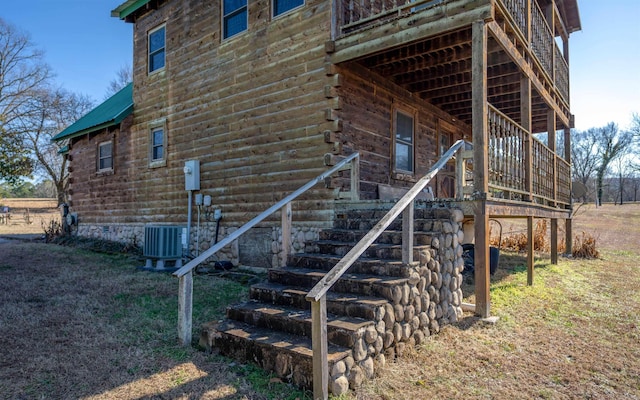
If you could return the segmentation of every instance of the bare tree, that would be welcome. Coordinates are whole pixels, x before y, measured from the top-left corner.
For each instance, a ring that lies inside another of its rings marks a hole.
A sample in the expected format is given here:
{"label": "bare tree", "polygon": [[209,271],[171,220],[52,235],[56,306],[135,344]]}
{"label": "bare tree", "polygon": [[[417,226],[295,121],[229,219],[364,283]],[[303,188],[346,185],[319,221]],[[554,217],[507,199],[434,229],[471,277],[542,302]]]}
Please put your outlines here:
{"label": "bare tree", "polygon": [[48,81],[52,77],[50,69],[43,59],[43,52],[35,47],[26,33],[20,31],[0,17],[0,179],[15,183],[22,177],[30,175],[33,169],[33,164],[29,157],[28,151],[23,147],[21,132],[17,127],[24,111],[24,106]]}
{"label": "bare tree", "polygon": [[117,71],[116,76],[109,84],[105,97],[106,99],[112,96],[123,88],[130,83],[133,79],[133,68],[129,65],[124,65]]}
{"label": "bare tree", "polygon": [[596,145],[596,150],[598,158],[598,164],[596,168],[596,177],[597,199],[598,204],[601,204],[603,191],[603,180],[606,173],[612,162],[625,155],[631,148],[633,138],[629,131],[620,131],[615,123],[612,122],[605,126],[600,128],[593,128],[588,131]]}
{"label": "bare tree", "polygon": [[572,171],[573,179],[582,183],[586,186],[591,178],[593,178],[598,165],[597,146],[596,136],[589,133],[589,131],[572,131],[571,136],[571,151]]}
{"label": "bare tree", "polygon": [[93,102],[86,96],[73,93],[63,89],[42,89],[24,105],[19,124],[25,148],[29,150],[31,155],[35,161],[35,168],[38,173],[45,176],[52,181],[56,191],[57,199],[59,204],[65,203],[65,192],[68,176],[66,158],[60,156],[59,152],[62,147],[66,146],[66,141],[54,142],[50,139],[88,112],[93,106]]}

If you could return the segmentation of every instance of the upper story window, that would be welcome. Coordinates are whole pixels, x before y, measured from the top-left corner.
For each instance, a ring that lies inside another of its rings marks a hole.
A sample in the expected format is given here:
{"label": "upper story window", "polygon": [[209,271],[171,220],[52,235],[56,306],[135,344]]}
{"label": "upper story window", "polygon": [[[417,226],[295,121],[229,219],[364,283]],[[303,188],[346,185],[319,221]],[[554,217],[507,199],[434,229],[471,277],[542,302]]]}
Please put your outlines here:
{"label": "upper story window", "polygon": [[149,32],[148,37],[148,72],[150,73],[161,69],[165,67],[165,26],[161,26]]}
{"label": "upper story window", "polygon": [[113,170],[113,145],[111,140],[107,142],[103,142],[98,145],[98,153],[97,168],[98,172],[111,171]]}
{"label": "upper story window", "polygon": [[394,148],[395,152],[394,159],[395,163],[394,168],[397,171],[410,172],[414,172],[414,115],[399,110],[395,110],[394,115],[394,134],[395,144]]}
{"label": "upper story window", "polygon": [[301,6],[304,5],[304,0],[273,0],[273,13],[274,17],[282,14],[288,11]]}
{"label": "upper story window", "polygon": [[223,38],[225,39],[247,30],[248,20],[247,0],[223,0]]}

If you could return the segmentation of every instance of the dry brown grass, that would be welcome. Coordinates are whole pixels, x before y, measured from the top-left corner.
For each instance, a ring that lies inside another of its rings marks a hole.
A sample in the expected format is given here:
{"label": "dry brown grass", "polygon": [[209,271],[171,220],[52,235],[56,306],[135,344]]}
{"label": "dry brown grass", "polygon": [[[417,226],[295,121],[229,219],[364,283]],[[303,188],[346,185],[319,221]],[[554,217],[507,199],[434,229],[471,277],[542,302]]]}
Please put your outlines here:
{"label": "dry brown grass", "polygon": [[25,199],[0,199],[0,205],[10,207],[11,213],[11,217],[8,223],[0,223],[0,235],[31,235],[44,233],[43,226],[48,226],[53,221],[60,221],[61,216],[60,211],[57,207],[57,202],[53,199],[33,199],[27,198]]}
{"label": "dry brown grass", "polygon": [[[525,256],[502,251],[499,271],[493,276],[491,288],[492,314],[501,317],[496,325],[487,324],[470,315],[457,324],[448,326],[407,357],[387,364],[378,378],[344,399],[640,399],[640,272],[640,205],[587,208],[575,218],[574,230],[597,237],[601,258],[593,260],[562,259],[559,266],[550,265],[546,254],[537,253],[534,286],[526,286]],[[148,399],[152,398],[227,399],[305,398],[300,394],[252,368],[190,348],[184,349],[175,344],[176,326],[177,281],[165,275],[136,272],[131,261],[123,257],[106,256],[59,246],[11,241],[0,244],[0,398],[22,399],[43,398]],[[194,294],[198,297],[194,325],[221,317],[225,305],[247,291],[209,277],[197,277]]]}

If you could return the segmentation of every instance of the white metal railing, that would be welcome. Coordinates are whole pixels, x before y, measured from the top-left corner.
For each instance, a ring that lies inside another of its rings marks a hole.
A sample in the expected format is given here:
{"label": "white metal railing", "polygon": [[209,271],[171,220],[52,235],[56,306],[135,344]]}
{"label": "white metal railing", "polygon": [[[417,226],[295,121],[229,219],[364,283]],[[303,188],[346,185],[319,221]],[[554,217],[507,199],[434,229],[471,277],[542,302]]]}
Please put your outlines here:
{"label": "white metal railing", "polygon": [[442,157],[389,211],[309,292],[305,298],[311,302],[312,322],[313,372],[313,381],[314,399],[328,399],[328,355],[326,294],[330,289],[362,254],[395,219],[402,213],[402,261],[406,264],[413,262],[413,229],[414,201],[416,197],[427,185],[465,143],[463,140],[458,140]]}
{"label": "white metal railing", "polygon": [[351,169],[350,181],[351,199],[357,200],[359,195],[359,153],[353,153],[345,158],[323,173],[319,175],[254,218],[213,246],[177,270],[174,275],[179,278],[179,300],[178,331],[179,339],[183,345],[191,344],[192,334],[192,294],[193,284],[192,270],[217,252],[237,239],[243,234],[279,210],[281,209],[283,262],[285,264],[291,247],[291,202],[302,194],[338,171]]}

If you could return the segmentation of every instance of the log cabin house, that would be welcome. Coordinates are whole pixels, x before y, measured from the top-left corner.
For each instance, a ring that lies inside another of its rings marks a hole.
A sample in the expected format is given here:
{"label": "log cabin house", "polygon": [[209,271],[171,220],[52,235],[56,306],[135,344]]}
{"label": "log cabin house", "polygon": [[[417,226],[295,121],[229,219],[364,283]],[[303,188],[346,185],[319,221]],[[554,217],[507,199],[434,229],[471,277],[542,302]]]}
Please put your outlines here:
{"label": "log cabin house", "polygon": [[[385,274],[406,279],[385,286],[363,285],[359,293],[373,309],[362,309],[356,318],[370,317],[369,325],[337,317],[339,327],[330,319],[345,309],[335,295],[323,299],[330,322],[321,329],[306,326],[293,333],[309,337],[326,342],[317,362],[296,359],[295,351],[252,341],[251,324],[261,329],[297,325],[256,316],[264,309],[237,309],[227,314],[237,322],[203,334],[204,344],[222,346],[228,354],[252,359],[303,386],[318,385],[317,398],[358,386],[387,357],[399,354],[405,343],[414,343],[460,316],[461,242],[475,241],[476,314],[489,317],[489,218],[526,218],[531,243],[534,217],[551,219],[552,261],[557,261],[558,220],[566,222],[567,246],[571,245],[570,145],[569,34],[581,29],[577,0],[230,0],[215,2],[198,0],[126,0],[111,15],[134,25],[133,86],[108,100],[99,113],[59,134],[57,140],[67,140],[70,163],[70,208],[79,217],[78,233],[142,243],[146,224],[189,225],[190,254],[203,252],[250,220],[344,158],[358,153],[349,170],[333,173],[289,203],[289,228],[277,212],[217,253],[236,264],[272,266],[269,286],[252,287],[252,298],[268,297],[273,308],[282,307],[280,294],[286,291],[290,307],[296,289],[311,276],[298,308],[309,308],[303,296],[320,279],[297,253],[324,253],[328,270],[346,253],[326,231],[367,230],[375,225],[363,212],[379,217],[417,184],[457,140],[465,140],[461,150],[410,198],[412,213],[403,211],[401,225],[390,222],[386,229],[411,230],[405,241],[396,238],[361,257],[392,259],[398,241],[414,243],[398,257],[404,269],[387,260]],[[191,219],[192,192],[211,196],[211,205],[194,206],[203,213],[197,224]],[[195,160],[199,175],[198,184],[185,191],[185,163]],[[283,270],[305,264],[306,270],[285,278]],[[327,314],[308,295],[314,316]],[[349,274],[357,272],[372,274],[361,261]],[[528,253],[530,282],[533,278],[532,244]],[[556,148],[558,132],[564,136],[564,148]],[[185,326],[184,341],[190,341],[190,321]],[[419,229],[430,232],[428,239],[419,239]],[[363,235],[344,240],[352,247]],[[348,350],[331,352],[332,346],[343,346]],[[537,135],[546,134],[546,145]]]}

